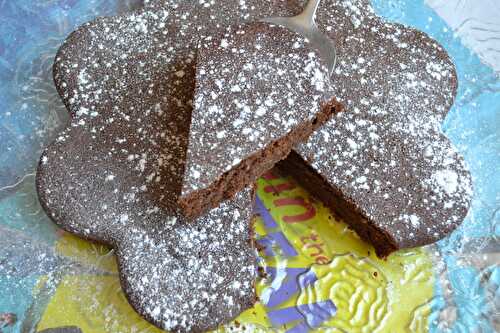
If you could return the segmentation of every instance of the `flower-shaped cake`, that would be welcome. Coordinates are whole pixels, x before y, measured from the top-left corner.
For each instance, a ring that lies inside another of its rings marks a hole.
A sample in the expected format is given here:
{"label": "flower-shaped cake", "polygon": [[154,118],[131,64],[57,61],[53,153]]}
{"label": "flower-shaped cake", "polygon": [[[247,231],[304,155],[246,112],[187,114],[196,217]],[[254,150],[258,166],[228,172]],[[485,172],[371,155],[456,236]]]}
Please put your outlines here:
{"label": "flower-shaped cake", "polygon": [[[255,256],[251,238],[252,190],[248,187],[197,218],[189,221],[179,213],[177,199],[182,190],[194,92],[198,40],[229,24],[253,21],[258,17],[292,15],[300,12],[302,2],[282,1],[150,1],[144,10],[122,16],[97,19],[84,25],[70,35],[59,51],[54,66],[54,77],[57,88],[72,117],[70,124],[42,155],[37,176],[37,186],[42,205],[54,221],[65,229],[82,237],[112,245],[116,249],[122,285],[130,302],[146,319],[163,328],[176,331],[201,331],[211,329],[230,320],[254,303]],[[381,256],[400,248],[425,244],[443,237],[461,222],[468,208],[471,182],[462,160],[438,128],[452,103],[456,86],[454,69],[445,52],[429,37],[412,29],[384,22],[376,16],[366,1],[324,1],[318,13],[318,25],[335,41],[338,48],[339,64],[333,77],[333,90],[326,90],[346,107],[278,166],[292,173],[356,229],[362,237],[372,242]]]}

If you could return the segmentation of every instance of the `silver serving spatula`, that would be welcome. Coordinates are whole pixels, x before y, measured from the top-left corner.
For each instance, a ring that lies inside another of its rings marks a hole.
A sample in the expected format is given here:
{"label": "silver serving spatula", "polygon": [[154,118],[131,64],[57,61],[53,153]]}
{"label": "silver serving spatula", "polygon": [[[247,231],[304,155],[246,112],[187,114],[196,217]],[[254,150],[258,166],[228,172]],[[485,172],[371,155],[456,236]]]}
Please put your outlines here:
{"label": "silver serving spatula", "polygon": [[262,21],[283,26],[300,34],[308,39],[312,46],[314,48],[318,50],[321,57],[327,66],[329,75],[331,75],[335,66],[336,60],[336,51],[334,42],[319,30],[315,22],[316,12],[321,0],[309,0],[302,13],[293,17],[273,17],[262,19]]}

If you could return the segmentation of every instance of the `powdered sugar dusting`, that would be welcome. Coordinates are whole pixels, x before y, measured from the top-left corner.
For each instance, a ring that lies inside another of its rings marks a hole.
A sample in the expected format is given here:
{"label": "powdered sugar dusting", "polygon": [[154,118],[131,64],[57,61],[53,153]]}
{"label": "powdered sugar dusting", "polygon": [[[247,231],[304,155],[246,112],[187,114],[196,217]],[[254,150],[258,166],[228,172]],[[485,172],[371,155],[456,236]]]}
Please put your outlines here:
{"label": "powdered sugar dusting", "polygon": [[[56,61],[56,81],[63,97],[75,117],[70,127],[56,139],[56,143],[42,157],[40,194],[52,217],[68,230],[99,240],[119,244],[122,274],[127,277],[125,288],[140,312],[161,327],[185,331],[210,328],[229,319],[253,301],[247,285],[254,275],[250,269],[253,256],[243,250],[248,249],[247,219],[249,199],[239,197],[189,225],[170,208],[180,190],[187,144],[186,127],[192,103],[190,98],[194,80],[195,34],[205,29],[261,17],[295,15],[302,9],[292,1],[281,1],[271,6],[260,1],[159,1],[162,5],[150,12],[138,12],[124,17],[99,19],[81,29],[66,42]],[[322,148],[324,142],[339,146],[338,150],[318,152],[313,166],[326,175],[335,172],[349,182],[338,185],[349,190],[353,198],[373,196],[372,207],[364,207],[371,218],[387,227],[391,222],[409,226],[397,236],[409,246],[419,242],[407,239],[433,233],[421,227],[429,221],[444,221],[437,228],[460,222],[462,214],[455,213],[466,208],[470,194],[469,176],[452,146],[443,153],[442,147],[449,145],[438,130],[440,121],[447,112],[453,92],[449,82],[454,73],[451,65],[443,60],[439,46],[427,38],[406,36],[407,30],[399,26],[370,25],[376,19],[366,0],[323,1],[318,16],[318,25],[340,45],[354,45],[354,51],[346,49],[334,76],[338,94],[351,111],[333,121],[310,142]],[[423,198],[406,195],[408,190],[400,180],[416,179],[410,186],[426,188]],[[400,214],[383,219],[375,213],[385,211],[378,206],[382,199]],[[441,170],[456,170],[458,187],[449,196],[449,177]],[[258,135],[239,118],[230,123],[235,127],[242,126],[247,135]],[[356,149],[345,146],[342,137],[347,134],[355,144]],[[432,172],[417,174],[428,166],[439,166],[437,176]],[[179,297],[162,297],[163,293],[171,295],[170,283]],[[431,124],[429,136],[421,128],[424,122]],[[369,39],[372,33],[381,34],[383,41]],[[255,115],[266,116],[267,109],[257,109]],[[239,84],[231,87],[237,92],[244,88]],[[287,105],[293,105],[297,99],[287,98]],[[262,104],[267,107],[274,101],[265,99]],[[189,285],[195,285],[194,299]],[[193,317],[193,309],[203,315]],[[252,71],[252,65],[248,64],[243,69]],[[255,44],[256,50],[262,50],[262,44]],[[226,276],[230,272],[236,274],[233,279]],[[415,119],[407,119],[408,114],[415,114]],[[392,58],[404,52],[404,58]],[[384,48],[389,41],[394,48]],[[376,52],[359,54],[359,50]],[[407,151],[413,145],[419,149]],[[204,310],[200,304],[210,304]],[[379,58],[390,59],[388,64]]]}
{"label": "powdered sugar dusting", "polygon": [[[206,188],[218,179],[223,174],[251,155],[269,146],[276,140],[288,134],[304,122],[311,122],[320,111],[321,105],[331,93],[331,88],[327,70],[321,62],[318,53],[312,50],[303,37],[284,28],[264,23],[230,26],[220,33],[221,37],[210,36],[201,40],[197,60],[196,87],[187,158],[185,181],[183,185],[183,194]],[[271,156],[264,162],[271,166]]]}
{"label": "powdered sugar dusting", "polygon": [[[144,314],[165,329],[182,331],[202,327],[225,318],[231,318],[252,304],[252,299],[247,296],[254,294],[255,267],[249,238],[250,234],[251,202],[250,190],[245,190],[234,201],[246,208],[241,209],[232,203],[222,203],[220,207],[199,218],[194,222],[188,222],[180,218],[165,223],[156,216],[150,217],[150,221],[157,221],[154,227],[142,228],[131,224],[129,234],[118,246],[118,255],[125,282],[126,290],[134,304],[144,310]],[[223,221],[220,216],[225,216]]]}

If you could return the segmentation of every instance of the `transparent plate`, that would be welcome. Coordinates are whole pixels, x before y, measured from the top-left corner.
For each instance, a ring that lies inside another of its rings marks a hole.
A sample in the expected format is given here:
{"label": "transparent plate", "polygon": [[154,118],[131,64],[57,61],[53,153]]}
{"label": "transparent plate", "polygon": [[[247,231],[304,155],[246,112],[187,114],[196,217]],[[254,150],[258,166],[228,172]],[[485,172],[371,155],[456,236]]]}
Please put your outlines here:
{"label": "transparent plate", "polygon": [[[471,211],[462,226],[447,238],[432,246],[395,253],[386,260],[376,258],[371,247],[363,242],[341,222],[331,217],[329,211],[290,179],[271,172],[259,180],[256,210],[260,213],[256,225],[257,240],[265,248],[259,260],[268,276],[257,285],[261,302],[220,331],[269,331],[306,332],[500,332],[500,82],[498,71],[500,24],[482,16],[481,12],[500,13],[499,5],[495,1],[435,0],[376,0],[373,4],[379,14],[391,20],[410,25],[426,32],[442,44],[456,62],[459,78],[458,97],[444,124],[444,130],[465,157],[473,176],[475,194]],[[51,69],[54,55],[61,42],[76,27],[98,15],[112,15],[138,6],[136,2],[93,0],[18,0],[0,2],[0,332],[29,332],[60,328],[59,332],[154,332],[158,330],[139,317],[128,304],[121,292],[113,253],[107,248],[80,240],[58,229],[48,219],[39,205],[34,186],[34,172],[41,150],[67,122],[67,113],[55,90]]]}

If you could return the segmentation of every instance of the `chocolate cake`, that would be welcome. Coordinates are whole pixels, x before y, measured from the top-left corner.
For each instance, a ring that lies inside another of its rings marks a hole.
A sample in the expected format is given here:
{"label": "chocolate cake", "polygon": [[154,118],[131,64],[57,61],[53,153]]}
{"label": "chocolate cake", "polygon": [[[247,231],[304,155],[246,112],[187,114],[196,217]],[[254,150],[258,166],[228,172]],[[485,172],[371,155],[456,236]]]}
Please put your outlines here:
{"label": "chocolate cake", "polygon": [[[82,237],[108,244],[116,249],[122,286],[132,306],[147,319],[161,328],[182,332],[208,330],[228,321],[254,303],[255,255],[251,241],[251,189],[246,188],[195,219],[185,218],[178,205],[186,179],[188,153],[199,36],[218,34],[226,25],[247,22],[263,17],[296,15],[301,11],[304,1],[147,0],[145,10],[118,17],[100,18],[84,25],[70,35],[58,52],[54,66],[54,77],[57,88],[71,115],[70,125],[42,155],[37,176],[37,187],[42,205],[54,221],[63,228]],[[335,41],[339,58],[333,81],[332,95],[344,105],[346,111],[336,115],[305,143],[297,145],[294,152],[278,166],[291,174],[327,204],[365,239],[373,243],[381,257],[397,249],[427,244],[444,236],[460,223],[467,211],[470,199],[470,178],[463,161],[439,128],[454,99],[457,74],[443,49],[425,34],[400,25],[386,23],[376,16],[367,0],[322,1],[317,18],[318,26]],[[299,117],[306,120],[311,110],[307,107]]]}
{"label": "chocolate cake", "polygon": [[84,238],[108,244],[116,250],[123,289],[132,306],[144,317],[159,327],[177,332],[206,331],[228,321],[255,303],[255,251],[252,244],[252,190],[248,187],[196,219],[186,219],[179,211],[177,203],[183,179],[191,113],[191,100],[194,88],[194,64],[196,44],[165,10],[132,13],[125,16],[98,19],[84,25],[70,35],[58,52],[54,66],[54,76],[57,88],[71,114],[71,123],[46,150],[41,158],[37,175],[37,188],[42,205],[52,219],[64,229]]}
{"label": "chocolate cake", "polygon": [[285,28],[263,23],[248,23],[248,24],[229,26],[216,34],[200,39],[196,61],[196,83],[184,178],[180,203],[188,216],[196,216],[210,208],[216,207],[220,201],[231,197],[245,186],[252,183],[262,174],[288,155],[294,145],[307,139],[313,130],[330,118],[335,108],[334,101],[330,101],[332,93],[327,68],[323,66],[318,52],[311,48],[305,38]]}
{"label": "chocolate cake", "polygon": [[[288,159],[278,164],[282,170],[292,174],[314,194],[319,197],[358,232],[360,236],[374,245],[378,254],[383,257],[398,249],[429,244],[444,237],[462,222],[469,208],[472,192],[470,175],[462,158],[439,128],[452,104],[456,93],[457,81],[453,64],[441,46],[424,33],[402,25],[387,22],[376,15],[368,0],[321,1],[316,18],[318,27],[334,41],[337,48],[338,64],[332,78],[335,98],[345,106],[345,112],[338,114],[305,144],[298,146]],[[195,31],[206,33],[209,27],[249,21],[272,16],[292,16],[301,12],[306,1],[213,1],[208,2],[169,0],[146,0],[146,8],[166,8],[179,14],[190,5],[190,17],[183,23]]]}

